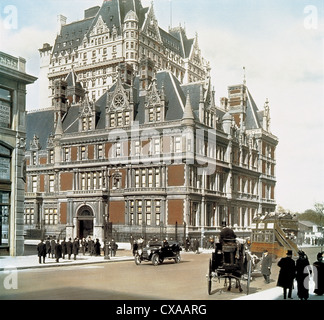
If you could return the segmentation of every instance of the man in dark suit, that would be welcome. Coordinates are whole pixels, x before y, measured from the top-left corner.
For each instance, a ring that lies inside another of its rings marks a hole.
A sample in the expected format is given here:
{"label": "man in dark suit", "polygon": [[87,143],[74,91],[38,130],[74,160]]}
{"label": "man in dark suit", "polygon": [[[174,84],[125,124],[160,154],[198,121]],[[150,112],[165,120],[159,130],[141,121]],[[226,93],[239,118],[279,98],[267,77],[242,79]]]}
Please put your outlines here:
{"label": "man in dark suit", "polygon": [[68,242],[66,244],[67,252],[69,261],[71,258],[72,251],[73,249],[73,245],[71,241],[71,238],[69,238]]}
{"label": "man in dark suit", "polygon": [[43,263],[45,263],[46,251],[46,246],[43,240],[41,240],[41,241],[37,246],[38,255],[39,259],[39,263],[41,263],[41,258],[43,258]]}
{"label": "man in dark suit", "polygon": [[285,300],[287,297],[287,288],[288,290],[288,298],[292,300],[292,292],[293,284],[296,274],[296,267],[295,262],[292,258],[292,250],[288,250],[285,258],[283,258],[277,263],[280,268],[277,285],[283,288],[283,295]]}
{"label": "man in dark suit", "polygon": [[55,252],[56,262],[59,262],[59,260],[62,256],[62,246],[59,241],[58,239],[57,242],[55,245]]}
{"label": "man in dark suit", "polygon": [[264,250],[263,255],[261,262],[261,272],[264,278],[266,283],[269,284],[270,282],[270,278],[272,262],[272,258],[270,254],[269,256],[268,250]]}

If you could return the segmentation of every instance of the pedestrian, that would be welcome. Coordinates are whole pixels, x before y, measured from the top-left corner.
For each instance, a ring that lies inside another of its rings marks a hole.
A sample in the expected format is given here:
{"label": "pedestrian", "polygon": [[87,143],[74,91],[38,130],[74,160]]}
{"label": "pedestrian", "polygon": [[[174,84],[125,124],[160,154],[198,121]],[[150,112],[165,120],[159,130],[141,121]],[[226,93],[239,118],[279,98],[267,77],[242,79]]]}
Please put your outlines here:
{"label": "pedestrian", "polygon": [[193,244],[193,249],[194,253],[198,254],[199,252],[199,240],[195,238]]}
{"label": "pedestrian", "polygon": [[89,235],[88,245],[88,249],[91,256],[94,255],[94,242]]}
{"label": "pedestrian", "polygon": [[116,256],[116,252],[118,248],[118,246],[114,239],[112,239],[110,243],[111,254],[111,258],[112,257]]}
{"label": "pedestrian", "polygon": [[299,257],[296,262],[296,269],[297,291],[297,296],[298,296],[300,300],[307,300],[309,297],[309,283],[306,282],[312,272],[310,267],[309,262],[307,255],[303,251],[299,251],[298,253]]}
{"label": "pedestrian", "polygon": [[96,238],[96,241],[94,245],[94,248],[95,256],[100,256],[101,254],[101,250],[100,252],[101,248],[101,245],[98,238],[97,240]]}
{"label": "pedestrian", "polygon": [[39,260],[40,265],[41,263],[42,257],[43,259],[43,263],[45,263],[45,258],[47,253],[46,250],[46,243],[45,245],[43,238],[37,246],[37,249]]}
{"label": "pedestrian", "polygon": [[86,249],[87,243],[85,238],[84,237],[81,241],[81,250],[83,254],[84,256],[86,252]]}
{"label": "pedestrian", "polygon": [[79,242],[77,238],[75,238],[73,244],[73,250],[74,260],[76,260],[76,256],[78,255],[79,251]]}
{"label": "pedestrian", "polygon": [[136,240],[135,239],[133,240],[132,251],[134,257],[137,252],[138,248],[138,244]]}
{"label": "pedestrian", "polygon": [[64,237],[61,243],[62,249],[62,259],[65,259],[65,255],[67,254],[67,244],[65,240],[65,239]]}
{"label": "pedestrian", "polygon": [[288,298],[293,300],[292,295],[293,283],[295,278],[296,268],[294,260],[292,258],[292,250],[288,250],[286,254],[286,257],[279,259],[281,260],[277,263],[280,268],[277,285],[283,288],[283,296],[285,300],[287,297],[287,289],[288,291]]}
{"label": "pedestrian", "polygon": [[62,256],[62,245],[60,243],[59,239],[58,239],[55,245],[55,254],[56,262],[59,262],[59,260]]}
{"label": "pedestrian", "polygon": [[55,256],[55,247],[56,243],[55,236],[54,236],[51,241],[51,257],[54,258]]}
{"label": "pedestrian", "polygon": [[66,244],[68,258],[70,261],[71,257],[72,251],[73,250],[73,246],[71,240],[71,238],[69,238],[68,242]]}
{"label": "pedestrian", "polygon": [[48,258],[50,258],[51,248],[50,238],[48,237],[45,243],[46,247],[46,254],[48,254]]}
{"label": "pedestrian", "polygon": [[314,293],[320,296],[324,294],[324,250],[323,252],[319,252],[317,255],[317,261],[313,263],[314,269],[313,268],[314,272],[313,276],[315,283],[315,288]]}
{"label": "pedestrian", "polygon": [[190,248],[190,239],[191,238],[187,237],[185,243],[185,251],[188,252]]}
{"label": "pedestrian", "polygon": [[270,278],[272,262],[272,257],[273,256],[269,255],[268,250],[264,250],[261,262],[261,272],[264,278],[265,282],[265,283],[269,284],[270,282]]}

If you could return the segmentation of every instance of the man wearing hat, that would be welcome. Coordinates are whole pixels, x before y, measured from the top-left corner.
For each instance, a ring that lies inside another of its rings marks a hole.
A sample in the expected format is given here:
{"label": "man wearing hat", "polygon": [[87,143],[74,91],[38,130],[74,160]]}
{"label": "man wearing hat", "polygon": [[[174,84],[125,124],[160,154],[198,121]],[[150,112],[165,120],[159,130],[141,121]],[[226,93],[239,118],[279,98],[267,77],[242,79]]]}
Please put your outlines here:
{"label": "man wearing hat", "polygon": [[292,258],[292,250],[288,250],[286,255],[287,256],[283,258],[277,263],[280,268],[277,285],[283,288],[283,295],[285,300],[287,297],[287,288],[288,290],[288,298],[292,300],[292,294],[293,284],[296,274],[296,266],[294,261]]}

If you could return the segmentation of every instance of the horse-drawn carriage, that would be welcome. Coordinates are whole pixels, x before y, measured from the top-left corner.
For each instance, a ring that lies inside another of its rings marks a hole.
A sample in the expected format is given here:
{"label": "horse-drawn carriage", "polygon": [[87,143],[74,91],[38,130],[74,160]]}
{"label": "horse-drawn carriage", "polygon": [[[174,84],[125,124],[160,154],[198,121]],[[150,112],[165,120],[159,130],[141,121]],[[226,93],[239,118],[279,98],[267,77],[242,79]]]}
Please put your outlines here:
{"label": "horse-drawn carriage", "polygon": [[228,239],[224,238],[221,243],[216,243],[215,248],[215,252],[212,253],[212,257],[209,262],[208,275],[207,273],[208,294],[212,295],[212,283],[224,279],[224,285],[229,292],[232,287],[232,280],[234,280],[236,288],[241,292],[243,291],[241,284],[241,280],[247,280],[247,293],[248,293],[251,276],[251,272],[253,267],[253,259],[248,248],[248,246],[245,240],[240,240],[233,238]]}

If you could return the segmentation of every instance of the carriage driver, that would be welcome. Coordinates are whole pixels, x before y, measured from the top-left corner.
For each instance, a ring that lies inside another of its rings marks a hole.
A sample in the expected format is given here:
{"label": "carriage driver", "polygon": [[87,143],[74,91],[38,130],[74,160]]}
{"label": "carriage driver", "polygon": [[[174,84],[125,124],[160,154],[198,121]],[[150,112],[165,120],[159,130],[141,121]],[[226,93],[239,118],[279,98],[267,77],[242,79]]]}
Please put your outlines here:
{"label": "carriage driver", "polygon": [[236,237],[237,237],[233,230],[227,227],[226,226],[226,222],[224,221],[223,220],[222,225],[223,229],[221,231],[219,237],[219,241],[222,245],[224,244],[224,240],[233,240],[230,242],[236,242]]}

